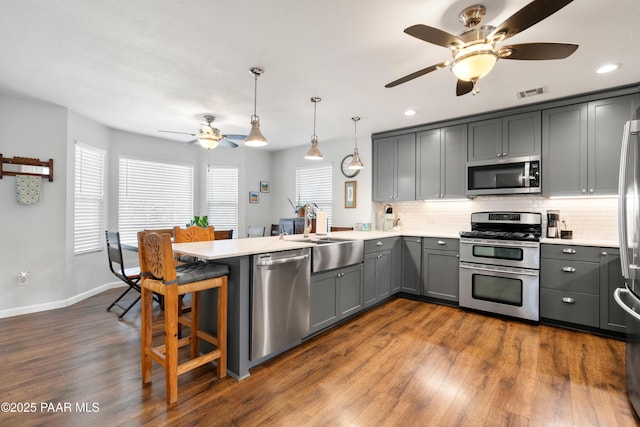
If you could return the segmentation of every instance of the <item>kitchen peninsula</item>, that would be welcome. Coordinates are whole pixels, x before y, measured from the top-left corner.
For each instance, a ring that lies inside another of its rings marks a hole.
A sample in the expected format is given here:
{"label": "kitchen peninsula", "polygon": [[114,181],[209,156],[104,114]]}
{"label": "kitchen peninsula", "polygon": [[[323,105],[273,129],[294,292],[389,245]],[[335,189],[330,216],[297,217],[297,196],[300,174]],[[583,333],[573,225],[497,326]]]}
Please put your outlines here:
{"label": "kitchen peninsula", "polygon": [[[256,360],[251,360],[251,311],[253,255],[316,247],[314,239],[363,240],[365,250],[363,263],[367,272],[357,277],[360,283],[357,308],[345,311],[345,316],[339,308],[325,319],[322,313],[314,315],[313,301],[309,336],[334,324],[351,315],[374,306],[396,293],[412,294],[429,301],[433,295],[438,302],[457,305],[458,272],[457,267],[457,233],[418,230],[388,231],[349,231],[333,232],[326,236],[311,235],[308,239],[301,235],[275,236],[182,244],[174,244],[174,250],[191,255],[229,265],[228,354],[228,373],[239,381],[249,376],[249,369],[299,344],[301,340]],[[426,267],[424,262],[430,258],[438,260],[440,283],[449,282],[452,288],[450,296],[441,290],[436,294],[424,291],[425,279],[421,277],[421,268],[435,269],[430,260]],[[203,312],[202,327],[206,330],[215,330],[215,290],[202,295]],[[356,267],[362,269],[362,264],[312,275],[312,287],[315,279],[332,281],[333,292],[337,293],[340,279]],[[542,243],[606,247],[617,248],[617,242],[605,241],[543,239]],[[391,283],[381,285],[375,283],[379,276],[386,276]],[[317,298],[327,300],[327,294],[316,294]],[[448,264],[443,256],[452,256],[452,262]],[[445,268],[449,264],[456,267],[451,271]],[[441,251],[434,258],[434,247]]]}

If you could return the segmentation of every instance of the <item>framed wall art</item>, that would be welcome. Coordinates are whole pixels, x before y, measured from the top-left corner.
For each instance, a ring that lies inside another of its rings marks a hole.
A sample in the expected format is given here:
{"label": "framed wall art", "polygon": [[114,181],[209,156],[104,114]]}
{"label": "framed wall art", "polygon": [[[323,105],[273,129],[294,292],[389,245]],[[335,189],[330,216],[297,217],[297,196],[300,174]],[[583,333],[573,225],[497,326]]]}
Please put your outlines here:
{"label": "framed wall art", "polygon": [[357,196],[357,181],[345,181],[344,198],[344,208],[356,208]]}
{"label": "framed wall art", "polygon": [[250,191],[249,194],[249,202],[252,203],[259,203],[259,192],[255,191]]}
{"label": "framed wall art", "polygon": [[269,193],[270,189],[270,185],[269,181],[260,181],[260,192],[263,193]]}

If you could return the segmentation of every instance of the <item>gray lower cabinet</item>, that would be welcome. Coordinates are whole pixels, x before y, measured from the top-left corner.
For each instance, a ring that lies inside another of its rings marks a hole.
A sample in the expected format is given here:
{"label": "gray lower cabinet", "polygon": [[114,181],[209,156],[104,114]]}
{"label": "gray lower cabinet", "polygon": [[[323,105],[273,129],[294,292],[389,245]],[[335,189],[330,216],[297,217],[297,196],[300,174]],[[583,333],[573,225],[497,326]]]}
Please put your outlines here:
{"label": "gray lower cabinet", "polygon": [[467,161],[478,161],[513,158],[524,156],[540,155],[541,149],[541,115],[540,111],[526,113],[469,123],[469,132],[467,150]]}
{"label": "gray lower cabinet", "polygon": [[310,313],[310,334],[315,333],[363,309],[363,264],[352,266],[317,274],[311,276]]}
{"label": "gray lower cabinet", "polygon": [[418,133],[416,137],[416,181],[417,185],[416,192],[416,198],[421,200],[451,198],[464,198],[466,193],[465,179],[466,169],[467,124],[460,125],[430,130]]}
{"label": "gray lower cabinet", "polygon": [[422,295],[437,299],[455,302],[459,301],[459,239],[423,238],[422,267]]}
{"label": "gray lower cabinet", "polygon": [[[395,270],[393,266],[397,261],[396,254],[399,237],[392,237],[365,241],[364,250],[364,307],[369,307],[388,297],[392,294],[392,276]],[[395,273],[399,274],[399,267]]]}
{"label": "gray lower cabinet", "polygon": [[614,301],[613,294],[616,288],[625,286],[625,281],[621,269],[619,251],[617,248],[601,248],[600,269],[600,328],[602,329],[624,333],[626,330],[626,315],[622,308]]}
{"label": "gray lower cabinet", "polygon": [[402,282],[402,270],[403,272],[402,257],[403,253],[402,238],[400,237],[394,237],[390,238],[392,242],[391,253],[391,261],[390,284],[390,291],[392,295],[399,292],[401,288]]}
{"label": "gray lower cabinet", "polygon": [[415,200],[416,196],[415,146],[415,133],[373,140],[373,200],[382,202],[405,201]]}
{"label": "gray lower cabinet", "polygon": [[617,189],[622,131],[625,122],[633,118],[640,104],[640,95],[633,94],[544,110],[542,114],[542,190],[544,196],[592,196],[617,194]]}
{"label": "gray lower cabinet", "polygon": [[421,291],[422,238],[418,237],[402,237],[402,278],[400,291],[409,294],[420,295]]}

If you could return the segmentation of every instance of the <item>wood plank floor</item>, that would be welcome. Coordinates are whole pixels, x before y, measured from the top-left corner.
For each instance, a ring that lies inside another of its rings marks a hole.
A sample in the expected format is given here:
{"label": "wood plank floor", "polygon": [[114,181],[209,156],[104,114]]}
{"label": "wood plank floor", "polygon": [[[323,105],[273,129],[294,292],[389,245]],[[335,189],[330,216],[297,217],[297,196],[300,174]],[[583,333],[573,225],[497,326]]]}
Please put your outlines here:
{"label": "wood plank floor", "polygon": [[[133,309],[122,321],[104,309],[119,291],[111,290],[67,308],[0,320],[0,360],[2,368],[0,402],[36,403],[35,413],[0,413],[0,425],[25,426],[206,425],[219,426],[414,426],[640,426],[625,395],[624,368],[624,342],[588,334],[500,319],[447,307],[398,298],[361,315],[252,370],[249,379],[238,382],[231,378],[218,379],[209,365],[179,377],[179,404],[166,405],[164,371],[155,364],[152,385],[142,386],[140,374],[139,307]],[[75,404],[98,411],[84,413]],[[157,309],[156,320],[159,326],[163,314]]]}

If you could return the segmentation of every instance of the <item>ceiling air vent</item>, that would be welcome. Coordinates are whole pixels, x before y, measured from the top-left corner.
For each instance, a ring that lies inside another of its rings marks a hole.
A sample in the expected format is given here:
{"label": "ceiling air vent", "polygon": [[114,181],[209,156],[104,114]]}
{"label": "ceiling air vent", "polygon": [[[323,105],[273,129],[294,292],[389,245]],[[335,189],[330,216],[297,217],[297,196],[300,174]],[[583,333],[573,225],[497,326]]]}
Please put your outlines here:
{"label": "ceiling air vent", "polygon": [[540,88],[536,88],[517,92],[517,97],[518,99],[530,97],[539,95],[547,92],[547,88],[545,87],[538,87]]}

